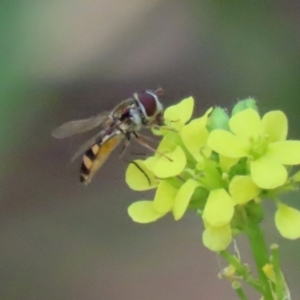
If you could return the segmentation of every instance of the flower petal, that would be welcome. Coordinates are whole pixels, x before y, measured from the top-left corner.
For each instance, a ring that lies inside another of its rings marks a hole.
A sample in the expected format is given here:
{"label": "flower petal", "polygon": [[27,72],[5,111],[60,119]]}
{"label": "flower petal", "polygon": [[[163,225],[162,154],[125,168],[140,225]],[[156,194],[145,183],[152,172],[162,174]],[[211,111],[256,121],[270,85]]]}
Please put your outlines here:
{"label": "flower petal", "polygon": [[232,236],[231,229],[229,224],[225,224],[225,225],[220,227],[216,227],[206,226],[206,228],[204,231],[202,236],[203,244],[209,249],[216,252],[224,250],[229,246],[232,240]]}
{"label": "flower petal", "polygon": [[[160,153],[168,152],[174,150],[175,146],[176,148],[176,143],[171,139],[168,137],[164,137],[160,142],[157,148],[157,153],[156,151],[155,156],[160,156],[159,152]],[[170,131],[169,129],[166,130]],[[179,134],[177,133],[176,133],[177,135]]]}
{"label": "flower petal", "polygon": [[151,156],[147,158],[144,162],[145,167],[152,172],[153,172],[154,167],[157,163],[159,159],[159,157],[155,156]]}
{"label": "flower petal", "polygon": [[229,185],[229,192],[236,204],[245,204],[251,200],[258,196],[261,190],[257,187],[250,176],[234,176]]}
{"label": "flower petal", "polygon": [[247,156],[249,152],[249,145],[248,143],[229,132],[224,130],[216,129],[211,132],[208,139],[208,146],[214,151],[225,156],[232,158],[238,158]]}
{"label": "flower petal", "polygon": [[268,136],[268,140],[271,144],[271,142],[282,141],[286,140],[288,129],[288,121],[286,115],[281,111],[272,111],[265,114],[262,119],[262,125],[264,133]]}
{"label": "flower petal", "polygon": [[139,201],[131,204],[128,208],[128,213],[129,215],[133,220],[134,221],[138,223],[148,223],[153,222],[165,215],[167,213],[160,213],[155,210],[154,206],[152,201],[142,200],[144,201]]}
{"label": "flower petal", "polygon": [[170,177],[175,176],[181,173],[185,167],[186,163],[186,157],[184,152],[180,146],[176,146],[174,150],[173,151],[164,153],[164,155],[159,155],[161,156],[157,158],[156,162],[153,166],[152,170],[155,175],[156,176],[160,178],[166,178]]}
{"label": "flower petal", "polygon": [[284,184],[287,179],[288,173],[284,166],[277,161],[267,156],[263,156],[257,160],[250,162],[250,166],[251,176],[255,184],[259,187],[263,189],[272,189],[280,186]]}
{"label": "flower petal", "polygon": [[179,189],[175,199],[173,210],[174,220],[178,220],[183,217],[184,214],[187,208],[194,191],[199,184],[198,182],[192,179],[188,179]]}
{"label": "flower petal", "polygon": [[262,133],[262,129],[261,120],[259,115],[258,112],[253,109],[249,108],[249,109],[244,110],[236,114],[232,117],[231,118],[229,122],[229,126],[233,133],[238,136],[242,138],[245,138],[254,137]]}
{"label": "flower petal", "polygon": [[239,158],[232,158],[221,155],[219,155],[219,159],[220,167],[223,172],[228,173],[233,166],[239,161]]}
{"label": "flower petal", "polygon": [[131,189],[138,191],[148,190],[157,187],[158,183],[153,173],[149,170],[148,170],[146,166],[142,160],[136,160],[134,161],[128,165],[126,172],[125,177],[126,182]]}
{"label": "flower petal", "polygon": [[181,131],[180,134],[183,142],[188,151],[192,154],[197,161],[201,160],[202,156],[201,153],[201,149],[205,146],[209,134],[207,129],[206,128],[206,122],[203,121],[203,118],[199,118],[192,121],[187,125],[184,126]]}
{"label": "flower petal", "polygon": [[211,191],[207,200],[203,213],[203,219],[210,225],[214,227],[219,227],[229,223],[233,217],[234,211],[234,203],[232,199],[228,193],[223,189],[216,189]]}
{"label": "flower petal", "polygon": [[293,165],[300,164],[300,141],[296,141],[288,140],[290,141],[285,141],[273,143],[269,145],[268,146],[267,153],[268,155],[273,157],[276,159],[281,163],[285,165]]}
{"label": "flower petal", "polygon": [[172,208],[174,204],[175,198],[178,191],[179,190],[175,188],[170,184],[169,184],[167,180],[162,180],[159,184],[156,192],[153,205],[154,205],[155,210],[161,213],[165,213],[170,211]]}
{"label": "flower petal", "polygon": [[164,114],[164,118],[170,127],[180,130],[184,125],[191,118],[193,111],[194,105],[194,101],[193,97],[188,97],[177,104],[169,107],[165,110]]}
{"label": "flower petal", "polygon": [[300,237],[300,211],[288,206],[281,203],[279,203],[278,208],[275,214],[275,223],[278,230],[283,237],[290,239],[296,239]]}

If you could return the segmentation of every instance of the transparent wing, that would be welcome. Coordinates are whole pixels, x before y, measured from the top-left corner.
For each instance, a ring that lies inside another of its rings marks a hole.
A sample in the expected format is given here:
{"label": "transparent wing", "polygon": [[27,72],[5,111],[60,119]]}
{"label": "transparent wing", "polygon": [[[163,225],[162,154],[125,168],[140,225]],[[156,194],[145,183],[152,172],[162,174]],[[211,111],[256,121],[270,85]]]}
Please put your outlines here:
{"label": "transparent wing", "polygon": [[104,112],[90,118],[81,120],[75,120],[65,123],[58,127],[52,132],[52,136],[56,138],[61,139],[72,136],[76,134],[88,131],[96,127],[101,125],[102,123],[108,119],[109,112]]}
{"label": "transparent wing", "polygon": [[86,151],[96,143],[98,143],[102,139],[106,132],[106,130],[102,130],[101,132],[94,136],[82,145],[73,156],[71,160],[72,163],[74,161],[83,155]]}

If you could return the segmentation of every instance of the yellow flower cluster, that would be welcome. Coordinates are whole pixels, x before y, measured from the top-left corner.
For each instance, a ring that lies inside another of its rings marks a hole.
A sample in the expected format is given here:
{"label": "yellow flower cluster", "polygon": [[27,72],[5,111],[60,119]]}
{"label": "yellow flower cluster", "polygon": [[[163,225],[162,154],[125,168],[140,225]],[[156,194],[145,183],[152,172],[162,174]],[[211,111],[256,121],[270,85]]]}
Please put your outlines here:
{"label": "yellow flower cluster", "polygon": [[202,217],[205,228],[202,237],[204,245],[213,251],[220,251],[226,249],[232,240],[233,229],[243,230],[243,222],[247,222],[245,210],[252,205],[260,205],[261,199],[268,197],[272,197],[277,206],[275,221],[276,227],[285,238],[295,239],[300,237],[300,212],[278,201],[278,195],[289,186],[295,185],[299,176],[289,177],[287,166],[300,164],[300,141],[286,141],[288,126],[287,118],[282,111],[272,111],[267,113],[261,118],[255,107],[236,109],[230,118],[225,111],[218,108],[210,108],[202,117],[191,120],[194,106],[194,99],[190,97],[166,109],[164,115],[166,125],[152,132],[163,137],[155,154],[145,160],[137,160],[128,166],[126,173],[126,181],[130,188],[139,191],[156,189],[154,200],[144,200],[133,203],[128,209],[128,213],[133,220],[139,223],[147,223],[155,221],[171,211],[175,220],[181,219],[188,208],[195,209]]}

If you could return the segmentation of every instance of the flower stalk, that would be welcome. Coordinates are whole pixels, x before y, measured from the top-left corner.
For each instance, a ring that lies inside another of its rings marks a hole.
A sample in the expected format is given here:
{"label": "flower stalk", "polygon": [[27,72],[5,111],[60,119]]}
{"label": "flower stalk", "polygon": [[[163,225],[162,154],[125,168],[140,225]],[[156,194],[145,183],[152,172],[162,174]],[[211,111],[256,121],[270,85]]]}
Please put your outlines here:
{"label": "flower stalk", "polygon": [[232,284],[232,287],[236,292],[239,298],[239,299],[244,300],[248,300],[248,299],[245,294],[241,286],[240,282],[236,281],[235,280]]}
{"label": "flower stalk", "polygon": [[269,279],[267,277],[263,271],[264,266],[269,263],[269,258],[268,251],[265,240],[264,235],[260,227],[257,223],[253,222],[249,222],[247,228],[246,226],[245,232],[248,238],[250,244],[251,252],[253,256],[256,266],[258,274],[260,281],[263,285],[264,289],[264,300],[273,300],[273,298]]}
{"label": "flower stalk", "polygon": [[[260,281],[259,280],[252,277],[249,267],[241,262],[238,258],[231,254],[230,254],[228,250],[224,250],[220,252],[220,255],[227,261],[229,265],[233,266],[236,275],[235,279],[239,278],[240,279],[247,283],[254,289],[261,294],[264,292],[263,287]],[[228,276],[224,276],[222,277],[226,277]]]}

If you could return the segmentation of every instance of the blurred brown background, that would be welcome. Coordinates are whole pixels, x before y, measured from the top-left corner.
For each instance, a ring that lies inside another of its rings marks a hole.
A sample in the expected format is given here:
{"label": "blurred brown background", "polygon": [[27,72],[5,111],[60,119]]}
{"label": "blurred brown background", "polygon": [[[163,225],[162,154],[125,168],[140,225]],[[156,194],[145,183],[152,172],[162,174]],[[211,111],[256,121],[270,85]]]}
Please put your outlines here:
{"label": "blurred brown background", "polygon": [[[126,162],[119,160],[117,151],[87,188],[78,183],[79,161],[69,165],[70,157],[88,137],[84,135],[61,141],[53,139],[50,134],[55,127],[68,120],[88,117],[104,110],[108,110],[138,89],[164,87],[167,92],[163,99],[166,106],[177,102],[185,96],[195,95],[197,115],[203,112],[210,106],[215,105],[231,108],[238,99],[253,96],[258,100],[262,112],[274,109],[286,111],[290,121],[290,137],[300,139],[299,126],[300,104],[300,1],[211,1],[106,0],[4,1],[0,3],[0,146],[2,159],[0,173],[0,299],[18,300],[53,299],[161,300],[202,299],[236,299],[227,281],[216,280],[220,267],[216,256],[204,248],[201,242],[202,223],[194,214],[190,212],[181,222],[174,222],[170,216],[150,225],[134,224],[127,215],[127,206],[136,199],[152,199],[152,193],[139,193],[129,190],[124,181]],[[269,242],[279,242],[286,275],[294,299],[299,295],[300,242],[283,241],[274,228],[273,219],[274,208],[267,206],[270,213],[264,225],[268,233]],[[300,209],[299,194],[285,198],[287,202]],[[238,239],[240,250],[247,253],[248,245],[244,239]],[[258,299],[257,295],[251,294],[250,299]],[[127,155],[136,150],[134,145]]]}

